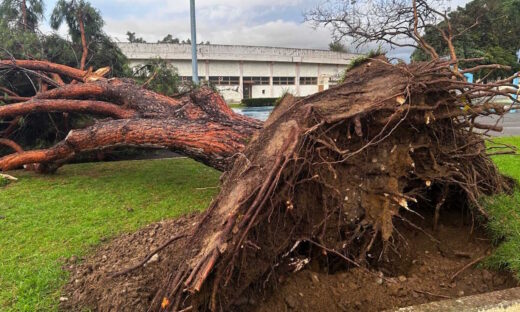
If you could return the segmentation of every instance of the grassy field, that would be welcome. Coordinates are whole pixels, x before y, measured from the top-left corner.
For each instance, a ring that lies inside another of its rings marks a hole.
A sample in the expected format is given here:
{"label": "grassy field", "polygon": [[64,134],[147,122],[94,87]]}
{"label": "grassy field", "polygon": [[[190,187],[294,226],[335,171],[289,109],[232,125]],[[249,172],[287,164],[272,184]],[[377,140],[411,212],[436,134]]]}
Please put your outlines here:
{"label": "grassy field", "polygon": [[[124,232],[129,232],[152,222],[205,208],[217,191],[219,173],[192,160],[174,159],[69,165],[62,168],[54,176],[42,176],[27,172],[19,171],[9,173],[21,179],[3,188],[0,180],[0,311],[56,311],[61,287],[67,280],[67,273],[61,269],[64,260],[74,255],[79,256],[86,254],[101,242]],[[513,197],[499,196],[487,200],[488,209],[493,218],[490,224],[496,239],[503,242],[488,263],[493,267],[506,267],[520,271],[520,193],[516,192]],[[520,180],[520,157],[506,155],[493,158],[503,172]],[[499,141],[520,147],[520,137],[499,139]]]}
{"label": "grassy field", "polygon": [[[513,271],[520,281],[520,190],[516,190],[512,196],[503,195],[485,199],[486,208],[492,218],[488,224],[495,242],[500,245],[486,262],[487,265],[496,269],[509,269]],[[512,155],[503,155],[493,157],[496,164],[503,173],[520,181],[520,156]],[[497,140],[499,142],[515,146],[520,149],[520,137],[510,137]]]}
{"label": "grassy field", "polygon": [[206,208],[212,197],[217,192],[216,188],[197,189],[218,185],[219,172],[188,159],[177,159],[68,165],[60,169],[55,176],[42,176],[23,171],[9,172],[20,180],[0,189],[0,311],[56,311],[61,286],[67,281],[67,273],[61,269],[64,259],[83,255],[104,240],[125,232],[129,232],[152,222]]}

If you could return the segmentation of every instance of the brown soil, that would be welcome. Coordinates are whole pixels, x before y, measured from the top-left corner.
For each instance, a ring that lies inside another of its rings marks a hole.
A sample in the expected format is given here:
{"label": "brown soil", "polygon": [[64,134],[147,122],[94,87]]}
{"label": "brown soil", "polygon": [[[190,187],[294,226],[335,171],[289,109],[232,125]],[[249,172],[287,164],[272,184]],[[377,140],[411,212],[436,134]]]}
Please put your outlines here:
{"label": "brown soil", "polygon": [[[441,243],[435,243],[428,235],[405,224],[396,224],[397,229],[407,240],[409,253],[371,270],[356,268],[346,271],[340,270],[330,275],[330,269],[325,266],[309,265],[299,272],[286,277],[279,277],[276,285],[268,286],[268,290],[257,289],[251,290],[237,302],[234,310],[263,312],[272,311],[374,311],[487,292],[513,287],[516,283],[509,273],[491,271],[478,267],[467,268],[451,282],[451,277],[467,264],[490,252],[491,246],[481,229],[471,235],[471,224],[462,224],[460,213],[445,213],[436,237]],[[153,250],[178,233],[185,233],[187,229],[197,222],[200,216],[194,215],[175,220],[170,220],[153,224],[135,233],[122,236],[106,244],[79,264],[70,263],[66,266],[71,272],[71,279],[64,291],[68,300],[62,303],[61,309],[75,311],[88,308],[100,311],[146,311],[159,286],[157,282],[172,263],[177,263],[189,251],[177,249],[178,243],[174,243],[159,253],[159,260],[126,275],[114,278],[110,275],[131,266],[142,260]],[[416,223],[432,235],[430,222]]]}

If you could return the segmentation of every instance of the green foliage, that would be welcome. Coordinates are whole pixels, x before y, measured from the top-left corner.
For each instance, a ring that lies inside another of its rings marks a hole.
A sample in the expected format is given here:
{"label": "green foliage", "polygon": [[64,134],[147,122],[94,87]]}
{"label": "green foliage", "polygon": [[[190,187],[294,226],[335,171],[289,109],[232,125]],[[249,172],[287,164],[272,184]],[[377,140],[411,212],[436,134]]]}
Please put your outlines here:
{"label": "green foliage", "polygon": [[377,50],[370,50],[368,54],[359,56],[355,58],[349,63],[347,67],[343,73],[341,78],[339,79],[339,83],[340,83],[344,82],[347,72],[363,64],[371,59],[384,54],[386,52],[382,51],[382,49],[380,45]]}
{"label": "green foliage", "polygon": [[56,175],[46,176],[20,171],[13,173],[20,180],[6,188],[0,188],[0,199],[0,210],[0,307],[0,311],[56,311],[62,286],[68,279],[68,273],[62,269],[65,260],[73,256],[82,257],[104,241],[122,233],[131,232],[150,223],[205,209],[218,190],[219,172],[189,159],[178,158],[174,159],[69,165],[62,168]]}
{"label": "green foliage", "polygon": [[[520,0],[475,0],[468,3],[464,8],[460,7],[449,14],[454,33],[463,33],[453,41],[458,58],[470,58],[485,57],[484,65],[494,63],[512,66],[512,71],[496,71],[489,77],[492,78],[508,76],[514,72],[520,70],[520,65],[517,61],[517,52],[520,47],[520,12]],[[437,28],[431,27],[425,30],[424,39],[436,49],[440,55],[448,55],[448,49],[446,44]],[[429,56],[423,50],[416,50],[412,55],[412,60],[417,61],[429,60]],[[477,78],[482,77],[488,74],[488,69],[476,73]],[[463,32],[474,24],[477,17],[479,17],[479,25]],[[445,30],[447,26],[444,21],[437,26]],[[475,66],[474,63],[463,64],[463,67]]]}
{"label": "green foliage", "polygon": [[147,88],[156,92],[169,96],[176,95],[179,91],[179,86],[180,80],[176,68],[160,58],[151,60],[146,64],[138,68],[135,68],[133,77],[142,84],[147,84]]}
{"label": "green foliage", "polygon": [[180,43],[180,40],[177,38],[172,38],[174,37],[170,34],[169,34],[163,38],[164,39],[158,41],[157,43],[165,43],[176,44]]}
{"label": "green foliage", "polygon": [[104,22],[99,11],[93,7],[89,2],[82,0],[59,0],[54,8],[50,18],[50,24],[52,28],[56,30],[65,22],[67,25],[73,42],[81,42],[80,19],[83,20],[87,42],[94,41],[99,35],[103,34],[102,29]]}
{"label": "green foliage", "polygon": [[277,98],[251,98],[249,99],[243,99],[242,102],[246,107],[250,107],[267,106],[274,106],[277,100]]}
{"label": "green foliage", "polygon": [[[490,214],[490,219],[487,226],[494,241],[498,246],[491,256],[486,260],[485,265],[492,268],[499,269],[507,269],[512,271],[520,281],[520,189],[516,189],[512,195],[504,194],[483,199],[486,210]],[[520,181],[520,163],[517,155],[501,155],[492,157],[499,168],[501,172],[519,181]],[[506,138],[495,139],[496,142],[509,144],[520,148],[520,137],[510,137]]]}
{"label": "green foliage", "polygon": [[330,51],[347,53],[348,51],[347,47],[342,43],[339,41],[335,41],[330,43],[329,44],[329,49]]}
{"label": "green foliage", "polygon": [[127,40],[131,43],[146,43],[146,41],[141,37],[136,37],[136,33],[134,32],[127,31],[126,36],[127,34]]}
{"label": "green foliage", "polygon": [[7,186],[9,183],[10,185],[10,180],[4,177],[0,176],[0,188]]}
{"label": "green foliage", "polygon": [[[40,59],[75,67],[79,66],[82,50],[80,35],[71,8],[76,6],[80,9],[85,11],[85,28],[87,32],[89,55],[86,65],[95,69],[107,66],[111,67],[110,75],[122,77],[131,76],[128,61],[116,44],[101,30],[103,23],[98,11],[85,1],[74,2],[59,1],[53,15],[56,26],[64,21],[72,25],[69,30],[74,41],[69,41],[55,34],[45,34],[35,31],[29,31],[6,19],[0,19],[0,40],[2,48],[0,54],[0,59],[9,59],[13,57],[19,59]],[[47,147],[63,139],[69,130],[62,114],[37,114],[27,116],[24,122],[11,138],[27,148]],[[38,80],[33,76],[17,71],[3,71],[0,75],[0,86],[4,86],[22,96],[33,96],[39,87]],[[75,124],[77,119],[82,119],[83,115],[75,114],[70,114],[69,124]],[[21,1],[2,1],[0,7],[3,8]],[[0,131],[4,129],[5,125],[3,122],[0,126]],[[5,154],[3,148],[0,152],[0,156]],[[3,17],[8,13],[0,11]],[[36,1],[26,1],[31,4]]]}
{"label": "green foliage", "polygon": [[[43,0],[2,0],[0,3],[0,20],[5,22],[10,23],[13,28],[24,29],[24,30],[33,31],[36,29],[39,22],[43,17],[44,7]],[[24,23],[23,7],[24,3],[26,7],[26,20]]]}

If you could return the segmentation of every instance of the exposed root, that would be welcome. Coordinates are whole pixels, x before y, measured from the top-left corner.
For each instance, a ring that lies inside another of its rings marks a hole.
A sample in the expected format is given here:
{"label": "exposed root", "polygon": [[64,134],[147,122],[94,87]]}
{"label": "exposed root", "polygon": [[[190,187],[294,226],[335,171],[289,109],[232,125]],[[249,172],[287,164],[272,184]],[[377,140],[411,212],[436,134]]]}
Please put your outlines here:
{"label": "exposed root", "polygon": [[[406,247],[405,238],[395,238],[394,218],[404,219],[402,210],[416,214],[416,207],[431,206],[436,220],[446,199],[456,196],[485,215],[478,201],[481,195],[507,191],[509,187],[486,154],[484,142],[480,134],[474,133],[474,116],[496,112],[500,109],[494,104],[475,105],[467,110],[468,101],[457,94],[474,94],[454,80],[448,64],[440,62],[412,65],[390,65],[383,59],[364,64],[348,73],[344,84],[319,94],[297,101],[288,98],[274,111],[265,128],[250,144],[225,178],[220,195],[213,203],[200,223],[194,236],[185,243],[193,253],[163,283],[151,306],[151,310],[227,310],[244,290],[266,280],[265,276],[274,268],[281,275],[296,242],[308,242],[307,252],[315,261],[325,254],[335,255],[353,266],[361,266],[387,259],[393,254],[398,255]],[[366,258],[369,252],[380,256]]]}

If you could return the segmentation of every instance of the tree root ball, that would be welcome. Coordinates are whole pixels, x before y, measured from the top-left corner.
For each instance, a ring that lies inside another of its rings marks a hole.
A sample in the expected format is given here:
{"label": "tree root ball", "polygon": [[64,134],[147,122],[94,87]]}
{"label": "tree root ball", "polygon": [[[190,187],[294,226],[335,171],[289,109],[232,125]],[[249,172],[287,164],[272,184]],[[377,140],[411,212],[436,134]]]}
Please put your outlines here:
{"label": "tree root ball", "polygon": [[[443,205],[455,199],[457,203],[471,208],[474,214],[486,215],[478,200],[483,195],[509,191],[511,182],[501,176],[486,153],[483,137],[475,131],[475,116],[500,112],[493,104],[474,105],[467,110],[469,90],[454,77],[449,63],[441,61],[408,65],[403,64],[393,65],[382,57],[369,60],[348,72],[343,83],[324,92],[298,100],[288,95],[275,110],[263,129],[254,136],[243,152],[237,156],[232,169],[224,174],[221,192],[208,209],[193,225],[181,230],[187,237],[174,243],[178,252],[164,256],[171,257],[161,276],[153,276],[159,284],[158,291],[150,295],[150,306],[153,311],[229,310],[246,290],[276,282],[278,278],[303,266],[334,257],[336,265],[363,267],[398,258],[398,254],[406,252],[406,239],[395,230],[396,221],[412,224],[408,216],[423,214],[434,219],[435,225]],[[142,267],[118,278],[130,278],[146,267]],[[296,255],[308,254],[306,263]],[[93,298],[83,299],[87,305],[94,302]]]}

